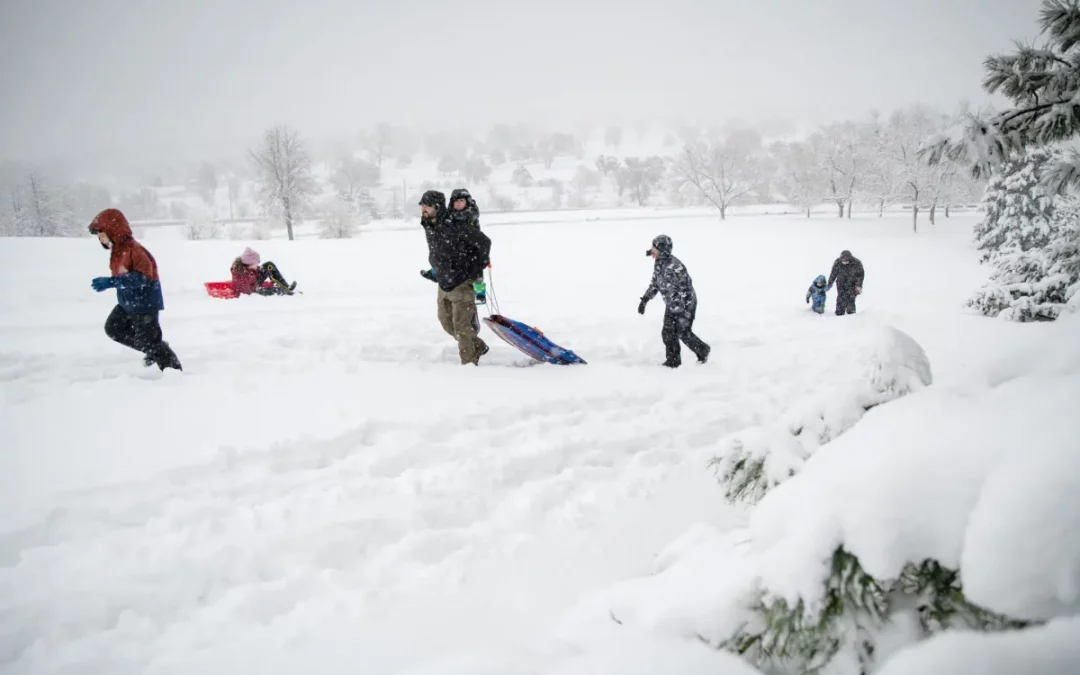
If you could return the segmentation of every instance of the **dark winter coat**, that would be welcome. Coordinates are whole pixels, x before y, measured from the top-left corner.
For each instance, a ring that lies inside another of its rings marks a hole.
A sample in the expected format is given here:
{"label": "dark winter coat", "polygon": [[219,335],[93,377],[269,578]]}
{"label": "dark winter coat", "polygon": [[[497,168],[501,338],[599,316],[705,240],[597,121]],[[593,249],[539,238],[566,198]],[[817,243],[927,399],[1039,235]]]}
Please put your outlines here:
{"label": "dark winter coat", "polygon": [[662,252],[654,262],[654,270],[651,282],[641,299],[646,302],[650,300],[659,292],[665,303],[668,311],[677,314],[689,315],[696,309],[697,298],[690,275],[681,261],[670,253]]}
{"label": "dark winter coat", "polygon": [[[448,212],[451,218],[455,223],[466,224],[479,228],[479,209],[476,202],[467,190],[458,188],[451,193],[448,206]],[[461,199],[466,200],[466,208],[460,211],[453,209],[454,202]]]}
{"label": "dark winter coat", "polygon": [[429,262],[439,287],[446,291],[450,291],[466,282],[470,282],[482,276],[489,260],[491,240],[477,228],[459,225],[449,218],[445,211],[441,209],[431,221],[421,219],[429,249]]}
{"label": "dark winter coat", "polygon": [[110,272],[115,281],[118,303],[127,313],[142,314],[164,310],[163,296],[156,261],[149,251],[135,240],[128,221],[120,210],[111,207],[100,212],[91,223],[89,228],[91,232],[104,232],[112,243],[110,258]]}
{"label": "dark winter coat", "polygon": [[455,224],[471,226],[480,230],[479,219],[479,211],[474,202],[461,211],[453,210],[452,206],[448,211],[449,217]]}
{"label": "dark winter coat", "polygon": [[[851,255],[849,251],[843,251],[840,257],[834,261],[828,283],[829,290],[836,284],[839,293],[846,295],[854,295],[856,288],[862,288],[865,276],[863,265],[860,260]],[[842,263],[841,260],[849,260],[847,264]]]}

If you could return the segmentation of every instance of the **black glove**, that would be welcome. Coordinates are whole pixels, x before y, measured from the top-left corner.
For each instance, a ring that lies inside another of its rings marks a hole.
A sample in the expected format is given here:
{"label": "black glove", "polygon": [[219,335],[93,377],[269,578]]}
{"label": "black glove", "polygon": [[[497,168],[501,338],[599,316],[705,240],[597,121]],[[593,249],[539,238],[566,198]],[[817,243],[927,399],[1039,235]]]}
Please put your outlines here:
{"label": "black glove", "polygon": [[645,311],[647,300],[643,299],[641,299],[638,308],[638,313],[644,315]]}

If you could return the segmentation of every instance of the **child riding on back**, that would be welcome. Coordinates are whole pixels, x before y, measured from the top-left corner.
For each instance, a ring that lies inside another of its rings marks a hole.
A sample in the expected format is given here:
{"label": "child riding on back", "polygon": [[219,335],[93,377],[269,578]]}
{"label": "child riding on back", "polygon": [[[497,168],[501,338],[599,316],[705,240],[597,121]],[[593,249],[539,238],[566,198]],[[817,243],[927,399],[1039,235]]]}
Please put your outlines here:
{"label": "child riding on back", "polygon": [[[480,230],[478,205],[467,189],[459,188],[452,191],[450,199],[450,207],[447,212],[447,218],[451,223],[465,227],[471,227]],[[479,305],[486,304],[486,284],[482,273],[473,283],[475,302]],[[420,273],[431,281],[436,281],[433,270],[429,269]],[[485,268],[489,266],[490,261],[484,261]]]}
{"label": "child riding on back", "polygon": [[815,313],[823,314],[825,308],[827,288],[827,281],[824,275],[818,275],[808,289],[806,296],[806,302],[809,303],[813,300],[812,309]]}

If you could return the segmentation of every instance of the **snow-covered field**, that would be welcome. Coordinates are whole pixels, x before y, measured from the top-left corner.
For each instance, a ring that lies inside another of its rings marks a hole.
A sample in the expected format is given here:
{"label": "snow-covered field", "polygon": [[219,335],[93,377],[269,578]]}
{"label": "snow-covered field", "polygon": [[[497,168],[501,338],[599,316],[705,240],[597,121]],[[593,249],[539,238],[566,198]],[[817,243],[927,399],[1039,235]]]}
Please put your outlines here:
{"label": "snow-covered field", "polygon": [[[435,320],[435,287],[418,275],[427,265],[423,235],[416,231],[374,231],[353,240],[253,241],[305,294],[286,298],[210,299],[201,282],[228,278],[228,265],[245,243],[144,239],[160,265],[165,293],[164,332],[185,366],[183,374],[142,368],[139,356],[107,340],[101,326],[115,299],[91,291],[89,280],[107,271],[107,255],[94,240],[0,240],[0,266],[15,275],[0,307],[0,671],[15,673],[392,673],[434,662],[431,672],[446,673],[456,658],[462,673],[632,673],[685,658],[682,672],[750,672],[722,653],[659,641],[652,649],[562,639],[554,630],[583,596],[651,570],[657,553],[699,523],[721,530],[745,522],[745,515],[728,506],[707,463],[728,435],[773,421],[792,407],[846,387],[853,345],[892,326],[918,341],[930,361],[935,385],[961,382],[1000,351],[1043,334],[1047,328],[988,320],[965,312],[962,303],[986,276],[968,245],[973,216],[957,216],[913,234],[907,216],[845,221],[762,216],[719,223],[714,217],[611,220],[491,228],[494,283],[503,314],[531,323],[590,362],[580,367],[535,366],[485,328],[492,350],[477,368],[458,366],[455,346]],[[684,368],[661,369],[660,299],[641,317],[634,311],[652,270],[643,250],[663,231],[694,277],[701,303],[695,331],[714,347],[708,365],[698,365],[684,348]],[[803,301],[807,286],[846,247],[862,260],[868,272],[857,315],[848,317],[816,316]]]}

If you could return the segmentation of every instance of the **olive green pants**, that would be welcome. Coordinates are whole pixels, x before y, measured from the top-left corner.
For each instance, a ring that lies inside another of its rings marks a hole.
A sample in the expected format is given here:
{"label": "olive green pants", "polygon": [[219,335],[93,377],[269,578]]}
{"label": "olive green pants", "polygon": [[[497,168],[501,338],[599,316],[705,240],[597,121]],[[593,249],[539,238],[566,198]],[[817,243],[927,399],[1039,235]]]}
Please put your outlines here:
{"label": "olive green pants", "polygon": [[480,356],[488,350],[486,343],[479,337],[479,325],[475,302],[475,296],[472,280],[462,284],[450,291],[438,290],[437,301],[439,321],[444,330],[458,342],[459,355],[462,364],[477,364]]}

